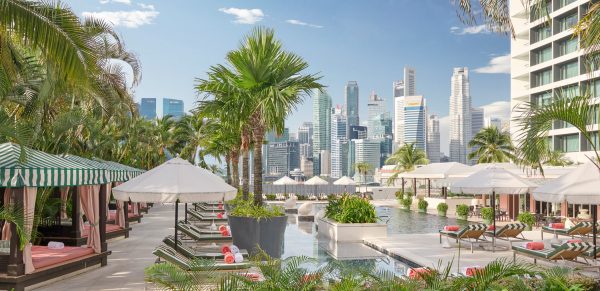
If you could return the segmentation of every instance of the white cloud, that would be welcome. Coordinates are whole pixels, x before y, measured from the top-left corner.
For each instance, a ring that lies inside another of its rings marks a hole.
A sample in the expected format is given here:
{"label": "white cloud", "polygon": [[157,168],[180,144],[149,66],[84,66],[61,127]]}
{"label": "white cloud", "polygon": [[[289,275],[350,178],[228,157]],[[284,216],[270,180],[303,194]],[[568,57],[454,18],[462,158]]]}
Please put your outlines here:
{"label": "white cloud", "polygon": [[286,20],[286,24],[287,23],[295,25],[306,26],[314,28],[323,28],[323,26],[314,24],[307,23],[299,20],[293,19],[288,19],[290,20]]}
{"label": "white cloud", "polygon": [[491,32],[487,29],[486,25],[478,25],[476,26],[464,27],[460,27],[454,26],[450,28],[450,32],[453,34],[459,35],[474,34],[487,34]]}
{"label": "white cloud", "polygon": [[111,2],[115,3],[119,3],[124,4],[131,5],[131,0],[100,0],[101,5],[102,4],[106,4]]}
{"label": "white cloud", "polygon": [[[484,118],[494,117],[499,118],[505,121],[509,121],[510,117],[511,109],[509,101],[498,101],[479,107],[484,109]],[[447,155],[449,155],[449,138],[450,126],[449,122],[450,120],[448,115],[443,117],[439,118],[440,126],[440,150]]]}
{"label": "white cloud", "polygon": [[507,55],[497,56],[492,58],[487,66],[481,67],[473,70],[478,73],[495,74],[510,74],[510,54],[505,54]]}
{"label": "white cloud", "polygon": [[138,7],[139,5],[142,9],[149,10],[155,10],[155,9],[154,5],[141,3],[138,3]]}
{"label": "white cloud", "polygon": [[231,7],[233,8],[221,8],[218,10],[227,14],[235,16],[235,23],[246,24],[252,24],[256,23],[260,21],[264,18],[264,12],[260,9],[247,9],[237,8]]}
{"label": "white cloud", "polygon": [[105,20],[111,23],[115,26],[122,26],[130,28],[136,28],[143,25],[151,24],[155,18],[159,15],[159,11],[149,10],[142,11],[140,10],[134,10],[132,11],[112,11],[90,12],[84,12],[81,14],[85,17],[91,17]]}

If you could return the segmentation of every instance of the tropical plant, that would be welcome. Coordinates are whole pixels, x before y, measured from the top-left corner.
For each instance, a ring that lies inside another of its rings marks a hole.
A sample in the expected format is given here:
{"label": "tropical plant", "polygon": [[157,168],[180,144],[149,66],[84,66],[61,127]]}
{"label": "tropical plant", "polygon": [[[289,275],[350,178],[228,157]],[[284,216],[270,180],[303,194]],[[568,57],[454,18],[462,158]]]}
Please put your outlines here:
{"label": "tropical plant", "polygon": [[517,220],[525,224],[531,229],[531,227],[535,224],[536,220],[535,216],[532,213],[528,212],[522,212],[517,216]]}
{"label": "tropical plant", "polygon": [[460,204],[456,206],[456,212],[457,216],[461,219],[466,219],[469,213],[469,206],[465,204]]}
{"label": "tropical plant", "polygon": [[400,200],[404,198],[404,192],[401,190],[399,190],[395,192],[395,194],[396,198]]}
{"label": "tropical plant", "polygon": [[552,166],[560,166],[564,167],[565,166],[572,165],[573,163],[570,159],[566,157],[564,153],[557,151],[550,151],[547,155],[546,161],[545,159],[542,163],[542,164]]}
{"label": "tropical plant", "polygon": [[218,272],[214,260],[200,259],[195,259],[190,261],[191,268],[202,271],[185,271],[176,265],[169,262],[166,262],[158,264],[153,264],[144,270],[145,276],[145,281],[156,284],[158,286],[162,287],[163,290],[198,290],[198,286],[215,285],[225,276],[225,274]]}
{"label": "tropical plant", "polygon": [[500,131],[496,126],[484,128],[474,136],[474,138],[469,142],[468,146],[476,150],[468,154],[468,159],[477,159],[477,163],[497,163],[508,162],[514,159],[514,150],[509,133]]}
{"label": "tropical plant", "polygon": [[403,199],[402,199],[401,204],[405,210],[410,210],[413,201],[412,196],[408,195]]}
{"label": "tropical plant", "polygon": [[[366,176],[369,174],[372,169],[373,168],[371,164],[367,162],[356,162],[354,166],[356,170],[362,177],[362,184],[366,185],[367,184],[366,180]],[[359,188],[360,190],[360,185]]]}
{"label": "tropical plant", "polygon": [[10,223],[14,225],[17,233],[15,234],[19,237],[20,247],[21,251],[25,246],[26,242],[30,240],[31,236],[27,232],[25,229],[25,220],[26,218],[23,209],[15,207],[12,205],[6,205],[0,208],[0,220],[4,221],[5,224]]}
{"label": "tropical plant", "polygon": [[[388,179],[388,184],[394,184],[398,176],[402,172],[408,172],[414,170],[417,165],[423,165],[429,163],[425,151],[416,147],[414,143],[405,144],[394,153],[386,160],[386,164],[396,164],[395,168],[396,172]],[[416,181],[414,178],[412,187],[415,194],[417,193],[416,185]]]}
{"label": "tropical plant", "polygon": [[490,207],[485,207],[481,209],[481,214],[482,218],[485,222],[489,224],[494,218],[494,213],[492,208]]}
{"label": "tropical plant", "polygon": [[325,216],[328,218],[340,223],[373,223],[377,222],[378,218],[375,211],[375,208],[369,201],[356,196],[343,195],[341,198],[330,199],[328,204],[325,209]]}
{"label": "tropical plant", "polygon": [[284,216],[285,214],[283,207],[274,205],[268,207],[261,205],[257,205],[250,201],[242,200],[237,203],[231,211],[230,214],[231,216],[246,217],[250,217],[258,219],[277,217]]}
{"label": "tropical plant", "polygon": [[438,214],[440,216],[441,216],[445,217],[448,209],[448,204],[443,202],[441,203],[439,203],[436,208],[437,208]]}
{"label": "tropical plant", "polygon": [[418,209],[423,212],[426,212],[428,206],[428,202],[425,199],[421,198],[420,198],[418,202]]}

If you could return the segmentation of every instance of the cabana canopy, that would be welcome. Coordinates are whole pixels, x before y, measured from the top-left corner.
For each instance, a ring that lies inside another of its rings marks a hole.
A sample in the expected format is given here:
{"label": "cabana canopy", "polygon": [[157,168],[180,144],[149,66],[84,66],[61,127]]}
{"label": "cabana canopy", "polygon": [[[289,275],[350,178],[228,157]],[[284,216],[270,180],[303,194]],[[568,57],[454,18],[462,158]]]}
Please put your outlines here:
{"label": "cabana canopy", "polygon": [[538,186],[535,183],[528,181],[509,171],[491,163],[487,168],[484,168],[465,178],[455,181],[451,187],[451,191],[454,192],[469,194],[491,194],[495,193],[502,194],[524,194]]}
{"label": "cabana canopy", "polygon": [[274,182],[273,181],[273,185],[297,185],[298,183],[298,182],[294,180],[287,176],[285,176],[279,179]]}
{"label": "cabana canopy", "polygon": [[352,179],[346,176],[344,176],[339,179],[333,182],[334,185],[345,185],[349,186],[356,185],[356,182]]}
{"label": "cabana canopy", "polygon": [[304,182],[304,185],[327,185],[330,183],[317,176],[315,176],[310,179]]}
{"label": "cabana canopy", "polygon": [[105,170],[108,182],[121,182],[129,180],[130,172],[124,168],[115,165],[106,161],[93,160],[73,155],[67,155],[62,156],[63,158],[82,164]]}
{"label": "cabana canopy", "polygon": [[580,204],[600,204],[600,172],[596,166],[591,162],[580,166],[574,170],[555,179],[547,182],[543,184],[533,191],[533,196],[535,200],[549,202],[554,202],[558,203],[566,201],[569,203]]}
{"label": "cabana canopy", "polygon": [[114,167],[122,170],[126,172],[127,178],[126,180],[129,180],[145,172],[144,170],[139,169],[135,168],[112,161],[106,161],[101,159],[95,158],[92,160],[96,161],[101,162]]}
{"label": "cabana canopy", "polygon": [[418,168],[410,172],[403,173],[398,176],[402,178],[433,179],[443,179],[451,177],[465,177],[473,173],[473,168],[460,163],[452,162],[447,163],[432,163]]}
{"label": "cabana canopy", "polygon": [[235,188],[229,185],[221,178],[207,170],[193,165],[184,159],[178,158],[174,158],[159,166],[144,173],[112,189],[114,197],[118,200],[137,202],[206,202],[224,199],[225,200],[233,199],[238,191]]}
{"label": "cabana canopy", "polygon": [[21,146],[13,143],[0,144],[0,187],[14,188],[19,187],[55,187],[85,185],[97,185],[107,183],[105,170],[65,159],[59,156],[46,153],[28,148],[25,148],[26,157],[25,161],[20,161]]}

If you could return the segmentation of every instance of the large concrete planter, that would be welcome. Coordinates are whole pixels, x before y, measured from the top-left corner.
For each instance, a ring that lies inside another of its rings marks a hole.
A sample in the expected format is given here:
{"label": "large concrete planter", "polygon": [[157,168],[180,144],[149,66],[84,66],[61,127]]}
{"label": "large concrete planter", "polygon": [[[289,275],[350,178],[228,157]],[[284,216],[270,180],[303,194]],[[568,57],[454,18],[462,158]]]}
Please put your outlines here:
{"label": "large concrete planter", "polygon": [[338,223],[326,218],[318,218],[318,235],[338,242],[361,242],[365,239],[387,237],[387,225],[378,223]]}
{"label": "large concrete planter", "polygon": [[252,255],[256,255],[261,250],[265,252],[270,256],[274,258],[280,258],[283,251],[284,236],[287,223],[287,216],[259,219],[248,217],[238,217],[229,215],[228,219],[232,234],[233,244],[237,246],[241,249],[246,249]]}

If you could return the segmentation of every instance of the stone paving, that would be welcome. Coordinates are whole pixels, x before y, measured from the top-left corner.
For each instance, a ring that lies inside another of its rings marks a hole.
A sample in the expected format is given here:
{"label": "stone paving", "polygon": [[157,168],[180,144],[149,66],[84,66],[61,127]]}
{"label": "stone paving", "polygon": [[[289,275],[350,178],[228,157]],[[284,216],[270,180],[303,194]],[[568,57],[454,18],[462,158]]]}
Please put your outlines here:
{"label": "stone paving", "polygon": [[[113,252],[108,258],[108,266],[92,269],[87,272],[71,277],[62,279],[49,285],[44,286],[34,290],[68,290],[72,291],[105,290],[147,290],[152,288],[151,284],[145,283],[144,278],[144,268],[154,263],[156,258],[152,253],[155,247],[159,245],[165,236],[174,232],[174,205],[159,205],[155,204],[143,218],[141,224],[131,224],[133,229],[128,239],[116,239],[108,241],[108,248]],[[180,213],[184,212],[180,204]]]}

